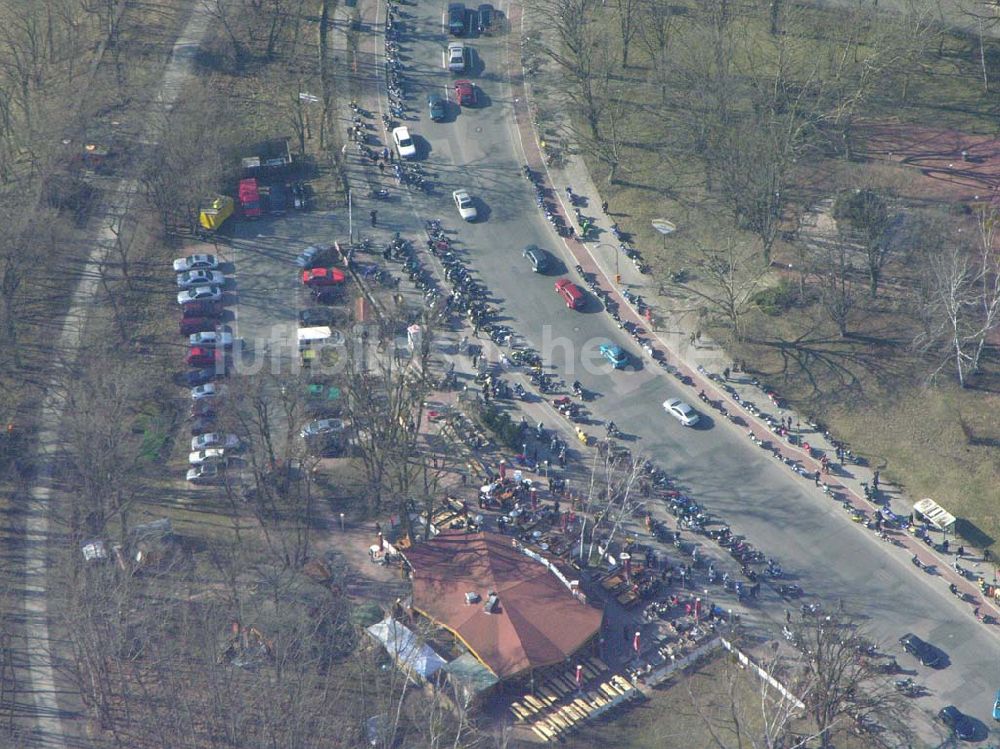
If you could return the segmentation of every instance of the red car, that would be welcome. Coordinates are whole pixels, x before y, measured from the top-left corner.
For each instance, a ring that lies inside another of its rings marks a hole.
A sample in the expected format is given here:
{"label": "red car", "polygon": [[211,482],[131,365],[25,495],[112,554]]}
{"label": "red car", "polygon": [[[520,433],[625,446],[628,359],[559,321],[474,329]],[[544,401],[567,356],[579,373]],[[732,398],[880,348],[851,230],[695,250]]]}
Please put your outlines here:
{"label": "red car", "polygon": [[223,314],[224,308],[221,302],[206,300],[196,300],[182,304],[182,314],[184,318],[219,317]]}
{"label": "red car", "polygon": [[204,317],[185,317],[180,320],[179,329],[181,335],[187,335],[201,332],[214,331],[217,324],[217,320]]}
{"label": "red car", "polygon": [[198,346],[190,348],[185,360],[188,366],[199,367],[215,366],[217,359],[216,350],[209,348]]}
{"label": "red car", "polygon": [[567,307],[575,310],[580,308],[583,304],[584,298],[580,289],[567,279],[561,279],[555,282],[555,291],[562,297],[565,302]]}
{"label": "red car", "polygon": [[465,106],[474,106],[477,102],[476,94],[474,85],[469,80],[459,80],[454,83],[456,97],[460,105]]}
{"label": "red car", "polygon": [[336,268],[327,268],[322,267],[302,271],[302,283],[308,286],[326,286],[339,284],[344,282],[346,278],[345,273]]}

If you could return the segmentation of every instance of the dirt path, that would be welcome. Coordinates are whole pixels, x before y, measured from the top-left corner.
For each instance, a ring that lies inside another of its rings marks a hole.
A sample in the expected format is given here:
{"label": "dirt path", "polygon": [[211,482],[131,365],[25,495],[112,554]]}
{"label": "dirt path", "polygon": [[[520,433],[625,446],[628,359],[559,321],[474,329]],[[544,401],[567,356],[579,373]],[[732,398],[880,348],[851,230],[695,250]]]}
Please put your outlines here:
{"label": "dirt path", "polygon": [[[27,648],[25,669],[33,704],[34,729],[28,744],[57,748],[69,746],[63,719],[71,714],[60,706],[54,670],[48,599],[48,551],[52,542],[60,543],[64,540],[50,522],[53,504],[60,499],[54,482],[55,468],[61,452],[60,430],[66,405],[63,395],[54,387],[49,389],[41,410],[38,439],[38,476],[26,509],[26,535],[24,549],[24,601]],[[62,361],[74,362],[79,354],[88,311],[97,299],[101,262],[114,247],[115,238],[109,227],[109,218],[125,214],[138,187],[136,178],[122,178],[115,187],[108,189],[103,205],[98,207],[89,228],[93,241],[92,250],[79,274],[81,280],[74,291],[55,345]],[[191,15],[175,43],[159,87],[145,112],[138,114],[144,121],[145,142],[155,142],[162,124],[162,116],[171,109],[193,71],[194,52],[198,49],[209,27],[209,17],[202,3],[192,3]]]}

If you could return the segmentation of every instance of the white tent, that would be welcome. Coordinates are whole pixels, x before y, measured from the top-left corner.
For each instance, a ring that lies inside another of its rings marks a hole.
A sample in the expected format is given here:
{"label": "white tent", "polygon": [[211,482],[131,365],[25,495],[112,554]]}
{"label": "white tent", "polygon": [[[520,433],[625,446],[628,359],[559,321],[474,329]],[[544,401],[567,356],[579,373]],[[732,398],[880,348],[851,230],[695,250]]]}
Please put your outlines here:
{"label": "white tent", "polygon": [[399,664],[426,680],[447,663],[429,645],[420,643],[414,633],[407,627],[391,617],[387,617],[381,621],[367,628],[367,632],[375,639],[380,642]]}

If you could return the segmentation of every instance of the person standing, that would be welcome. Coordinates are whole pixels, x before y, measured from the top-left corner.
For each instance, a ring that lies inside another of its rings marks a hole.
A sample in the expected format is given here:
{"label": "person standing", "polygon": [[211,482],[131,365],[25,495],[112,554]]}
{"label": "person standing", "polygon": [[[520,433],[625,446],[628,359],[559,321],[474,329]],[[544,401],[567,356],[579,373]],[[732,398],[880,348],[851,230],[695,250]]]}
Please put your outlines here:
{"label": "person standing", "polygon": [[376,227],[377,223],[377,210],[373,209],[370,212],[371,227]]}
{"label": "person standing", "polygon": [[601,205],[603,213],[608,216],[609,210],[609,204],[607,200],[604,200]]}

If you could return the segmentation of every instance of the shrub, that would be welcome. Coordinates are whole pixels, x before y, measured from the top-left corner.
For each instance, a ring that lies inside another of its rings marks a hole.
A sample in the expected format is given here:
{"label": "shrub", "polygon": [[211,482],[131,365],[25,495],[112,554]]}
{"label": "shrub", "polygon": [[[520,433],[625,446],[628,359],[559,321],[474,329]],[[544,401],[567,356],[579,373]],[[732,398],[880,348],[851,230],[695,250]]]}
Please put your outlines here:
{"label": "shrub", "polygon": [[753,295],[753,303],[765,314],[776,316],[791,308],[797,300],[798,294],[796,287],[789,279],[782,278],[776,285],[762,290]]}

